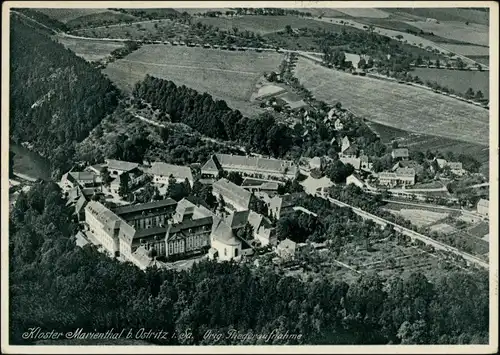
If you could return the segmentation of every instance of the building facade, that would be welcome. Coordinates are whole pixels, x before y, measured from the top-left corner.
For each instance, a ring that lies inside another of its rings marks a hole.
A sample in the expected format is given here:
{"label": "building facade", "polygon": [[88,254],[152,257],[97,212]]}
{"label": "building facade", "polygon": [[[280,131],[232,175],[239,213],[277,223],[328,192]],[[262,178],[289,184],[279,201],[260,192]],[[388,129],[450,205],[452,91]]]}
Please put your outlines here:
{"label": "building facade", "polygon": [[153,177],[153,182],[160,184],[164,184],[168,185],[170,178],[174,179],[179,183],[183,182],[187,179],[192,187],[194,181],[192,173],[190,168],[185,166],[181,166],[169,164],[161,162],[153,162],[147,172],[149,174]]}
{"label": "building facade", "polygon": [[119,217],[97,201],[90,201],[85,208],[85,221],[87,224],[90,232],[112,256],[117,256],[120,250],[118,237],[121,223],[122,221]]}
{"label": "building facade", "polygon": [[477,205],[477,213],[484,217],[488,218],[489,216],[489,200],[484,199],[480,199]]}
{"label": "building facade", "polygon": [[134,205],[121,206],[114,209],[114,213],[124,220],[129,224],[136,229],[144,229],[162,226],[166,226],[168,220],[173,214],[176,208],[177,202],[170,198],[167,199]]}

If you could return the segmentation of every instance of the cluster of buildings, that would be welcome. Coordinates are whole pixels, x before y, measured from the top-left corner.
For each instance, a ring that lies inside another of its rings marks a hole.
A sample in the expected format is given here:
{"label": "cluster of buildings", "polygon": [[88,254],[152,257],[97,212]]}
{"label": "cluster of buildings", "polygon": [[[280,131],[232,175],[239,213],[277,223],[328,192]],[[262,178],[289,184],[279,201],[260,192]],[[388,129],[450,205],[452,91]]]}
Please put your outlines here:
{"label": "cluster of buildings", "polygon": [[[207,254],[210,258],[220,260],[240,260],[243,256],[252,254],[255,246],[278,245],[275,231],[271,219],[251,209],[253,199],[257,198],[255,192],[268,197],[264,200],[272,217],[278,219],[294,211],[294,204],[290,195],[278,196],[277,189],[284,180],[295,178],[299,169],[292,161],[221,154],[212,155],[201,170],[201,177],[213,180],[212,191],[218,202],[218,207],[214,212],[185,198],[178,202],[170,198],[139,204],[131,204],[108,208],[103,202],[108,196],[104,196],[107,192],[118,193],[121,177],[126,173],[131,188],[140,185],[148,175],[153,183],[167,185],[173,181],[194,183],[191,168],[158,162],[147,165],[108,159],[104,163],[90,166],[79,172],[71,171],[64,175],[60,183],[68,199],[68,205],[74,206],[76,218],[84,225],[84,236],[114,257],[131,262],[143,269],[155,264]],[[220,176],[224,172],[240,172],[245,178],[243,188]],[[104,187],[103,178],[112,179],[108,190]]]}

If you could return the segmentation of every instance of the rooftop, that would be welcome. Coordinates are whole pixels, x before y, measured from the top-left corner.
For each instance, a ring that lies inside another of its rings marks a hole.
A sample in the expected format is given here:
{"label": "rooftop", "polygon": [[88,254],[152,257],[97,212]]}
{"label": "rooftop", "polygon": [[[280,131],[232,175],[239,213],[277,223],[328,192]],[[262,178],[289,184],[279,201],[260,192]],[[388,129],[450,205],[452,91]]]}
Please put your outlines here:
{"label": "rooftop", "polygon": [[138,167],[139,165],[138,163],[134,163],[130,162],[117,160],[113,159],[106,159],[107,167],[108,165],[108,170],[112,170],[129,171],[134,169]]}
{"label": "rooftop", "polygon": [[132,205],[120,206],[114,209],[114,212],[118,215],[141,212],[147,210],[164,207],[176,205],[177,203],[176,201],[170,198],[165,198],[167,199],[138,204]]}
{"label": "rooftop", "polygon": [[72,171],[67,174],[71,176],[76,180],[92,180],[92,182],[95,178],[95,174],[91,172],[86,171],[80,172],[79,172]]}
{"label": "rooftop", "polygon": [[217,218],[214,222],[212,228],[211,237],[227,245],[238,245],[241,243],[234,235],[232,231],[230,226],[225,223],[222,219]]}
{"label": "rooftop", "polygon": [[169,164],[162,162],[153,162],[148,170],[148,172],[154,175],[167,176],[172,176],[177,179],[186,179],[186,178],[190,181],[194,180],[193,179],[192,173],[190,168],[186,166],[182,166]]}
{"label": "rooftop", "polygon": [[281,160],[277,159],[254,157],[224,154],[217,154],[216,157],[221,167],[225,169],[228,168],[246,170],[254,172],[265,172],[282,174],[286,172],[290,174],[296,174],[297,168],[293,161]]}
{"label": "rooftop", "polygon": [[106,207],[99,202],[91,200],[87,205],[86,210],[88,211],[101,223],[110,231],[119,227],[122,220],[114,213]]}
{"label": "rooftop", "polygon": [[222,178],[213,184],[213,189],[221,194],[223,198],[228,200],[237,202],[241,207],[249,208],[251,197],[251,193],[243,188],[235,184],[224,178]]}

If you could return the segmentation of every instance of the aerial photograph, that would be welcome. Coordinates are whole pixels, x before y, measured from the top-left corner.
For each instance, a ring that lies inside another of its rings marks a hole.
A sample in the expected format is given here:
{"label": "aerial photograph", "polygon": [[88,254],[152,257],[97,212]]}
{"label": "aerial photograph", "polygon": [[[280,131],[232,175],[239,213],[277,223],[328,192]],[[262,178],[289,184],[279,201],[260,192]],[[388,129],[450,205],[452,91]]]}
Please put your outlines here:
{"label": "aerial photograph", "polygon": [[3,116],[10,138],[1,141],[8,165],[8,205],[1,209],[9,230],[2,243],[2,276],[9,279],[1,299],[8,298],[5,334],[8,346],[74,346],[79,345],[162,346],[180,350],[182,346],[247,346],[368,345],[491,345],[490,268],[490,184],[490,138],[490,30],[492,7],[369,7],[337,8],[334,2],[324,2],[324,7],[260,7],[245,8],[232,1],[223,8],[179,8],[175,2],[156,2],[157,8],[128,2],[121,7],[106,8],[105,2],[61,7],[18,3],[2,10],[9,21],[6,89],[9,108]]}

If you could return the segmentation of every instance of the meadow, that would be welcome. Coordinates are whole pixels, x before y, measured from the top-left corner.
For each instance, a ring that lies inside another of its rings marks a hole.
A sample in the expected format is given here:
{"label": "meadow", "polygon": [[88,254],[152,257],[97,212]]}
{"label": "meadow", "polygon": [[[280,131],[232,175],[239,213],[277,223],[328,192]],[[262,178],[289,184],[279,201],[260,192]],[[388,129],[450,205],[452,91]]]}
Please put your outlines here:
{"label": "meadow", "polygon": [[440,46],[444,49],[448,51],[466,56],[472,56],[476,55],[483,56],[489,55],[489,48],[484,46],[471,45],[465,44],[458,44],[440,43]]}
{"label": "meadow", "polygon": [[425,8],[384,8],[383,10],[392,14],[393,15],[416,17],[424,20],[427,18],[432,18],[441,21],[445,21],[470,22],[485,25],[489,25],[489,16],[488,12],[473,9],[457,8]]}
{"label": "meadow", "polygon": [[52,18],[61,22],[66,23],[80,17],[95,14],[97,14],[108,11],[110,11],[104,8],[37,8],[36,10]]}
{"label": "meadow", "polygon": [[464,71],[429,68],[416,68],[410,73],[414,76],[416,75],[425,82],[428,80],[432,81],[436,81],[439,85],[447,87],[454,90],[455,92],[464,93],[470,88],[476,91],[480,90],[484,95],[487,98],[489,94],[489,71]]}
{"label": "meadow", "polygon": [[489,31],[488,26],[472,23],[467,25],[463,22],[447,21],[438,23],[429,21],[409,21],[405,23],[427,32],[431,32],[438,36],[454,40],[487,46],[489,45]]}
{"label": "meadow", "polygon": [[229,18],[230,17],[209,18],[211,17],[196,19],[196,22],[200,22],[206,25],[211,25],[224,30],[233,31],[233,28],[237,28],[240,32],[246,30],[263,35],[280,31],[284,31],[287,24],[293,28],[312,28],[328,30],[337,32],[342,30],[342,26],[314,20],[292,16],[262,16],[252,15],[250,16],[245,16]]}
{"label": "meadow", "polygon": [[81,39],[59,36],[53,37],[60,43],[72,51],[77,55],[83,58],[88,61],[96,61],[102,59],[106,57],[113,51],[124,46],[123,42],[101,41],[95,40]]}
{"label": "meadow", "polygon": [[347,108],[357,115],[371,121],[416,133],[432,135],[488,146],[489,138],[489,111],[465,102],[421,88],[373,78],[354,76],[350,74],[326,68],[302,57],[298,61],[295,71],[295,75],[302,84],[310,90],[317,99],[333,104],[341,102],[343,107]]}
{"label": "meadow", "polygon": [[146,45],[124,58],[108,65],[104,73],[124,91],[130,92],[134,84],[144,78],[146,74],[170,80],[179,85],[185,85],[200,92],[207,92],[216,98],[225,100],[231,108],[240,110],[244,115],[252,115],[262,111],[258,105],[250,102],[250,97],[255,88],[257,82],[265,71],[277,70],[283,56],[275,52],[266,52],[260,53],[247,51],[243,52],[236,52],[190,47],[179,47],[160,45]]}

